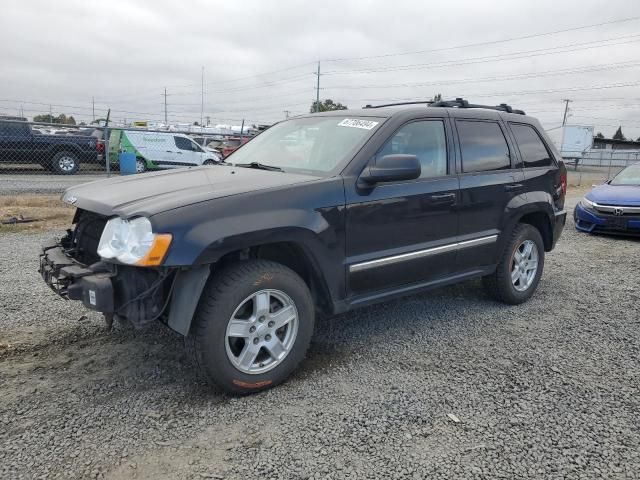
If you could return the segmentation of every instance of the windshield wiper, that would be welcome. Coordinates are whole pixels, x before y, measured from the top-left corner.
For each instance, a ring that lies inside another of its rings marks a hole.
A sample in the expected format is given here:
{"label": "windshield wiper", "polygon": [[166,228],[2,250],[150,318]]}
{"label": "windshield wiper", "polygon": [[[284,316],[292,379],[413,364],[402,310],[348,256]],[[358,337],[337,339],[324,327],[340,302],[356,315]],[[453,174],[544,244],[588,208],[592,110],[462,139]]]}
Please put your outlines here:
{"label": "windshield wiper", "polygon": [[256,162],[252,162],[248,163],[242,163],[234,164],[239,167],[252,168],[265,170],[272,171],[278,171],[282,172],[283,170],[282,168],[275,166],[267,165],[262,163]]}

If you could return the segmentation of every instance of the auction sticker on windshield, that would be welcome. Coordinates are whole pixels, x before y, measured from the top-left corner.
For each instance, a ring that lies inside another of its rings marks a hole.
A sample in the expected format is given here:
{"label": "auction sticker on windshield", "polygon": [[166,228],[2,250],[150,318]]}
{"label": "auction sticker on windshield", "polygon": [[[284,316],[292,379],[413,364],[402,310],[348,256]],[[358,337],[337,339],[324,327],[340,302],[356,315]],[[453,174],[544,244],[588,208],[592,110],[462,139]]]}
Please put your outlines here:
{"label": "auction sticker on windshield", "polygon": [[359,128],[369,130],[373,129],[379,122],[367,120],[357,119],[352,119],[346,118],[337,125],[340,126],[355,128]]}

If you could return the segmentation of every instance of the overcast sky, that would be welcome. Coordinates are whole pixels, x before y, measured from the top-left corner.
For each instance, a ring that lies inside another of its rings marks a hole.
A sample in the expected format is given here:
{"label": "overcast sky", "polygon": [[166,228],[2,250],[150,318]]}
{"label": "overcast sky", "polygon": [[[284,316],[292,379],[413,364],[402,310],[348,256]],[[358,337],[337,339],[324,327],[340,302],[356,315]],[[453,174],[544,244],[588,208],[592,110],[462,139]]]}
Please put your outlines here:
{"label": "overcast sky", "polygon": [[[203,1],[65,0],[3,0],[0,23],[0,113],[17,114],[21,107],[27,117],[46,112],[73,114],[78,120],[91,120],[93,96],[98,117],[110,108],[115,119],[162,121],[164,117],[163,92],[166,86],[169,122],[200,122],[202,66],[205,79],[204,113],[213,123],[272,122],[283,118],[287,109],[292,115],[308,112],[315,95],[317,61],[321,60],[321,95],[357,109],[368,103],[430,98],[437,92],[448,98],[462,96],[477,103],[509,103],[539,117],[547,129],[559,126],[562,120],[564,98],[572,99],[569,123],[593,125],[609,137],[620,123],[626,136],[640,137],[640,1],[546,0],[449,0],[445,2],[324,0],[320,2],[285,0]],[[570,29],[574,30],[539,36],[534,35]],[[576,27],[613,22],[588,28]]]}

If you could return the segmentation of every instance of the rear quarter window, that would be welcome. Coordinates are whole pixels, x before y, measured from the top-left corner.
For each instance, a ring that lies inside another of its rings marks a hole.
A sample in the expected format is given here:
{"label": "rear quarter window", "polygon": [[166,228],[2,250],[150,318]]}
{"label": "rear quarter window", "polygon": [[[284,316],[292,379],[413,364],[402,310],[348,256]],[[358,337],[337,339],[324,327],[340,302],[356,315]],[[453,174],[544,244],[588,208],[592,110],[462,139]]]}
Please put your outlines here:
{"label": "rear quarter window", "polygon": [[510,127],[513,133],[524,164],[524,168],[544,167],[553,165],[553,161],[547,148],[536,130],[529,125],[511,123]]}

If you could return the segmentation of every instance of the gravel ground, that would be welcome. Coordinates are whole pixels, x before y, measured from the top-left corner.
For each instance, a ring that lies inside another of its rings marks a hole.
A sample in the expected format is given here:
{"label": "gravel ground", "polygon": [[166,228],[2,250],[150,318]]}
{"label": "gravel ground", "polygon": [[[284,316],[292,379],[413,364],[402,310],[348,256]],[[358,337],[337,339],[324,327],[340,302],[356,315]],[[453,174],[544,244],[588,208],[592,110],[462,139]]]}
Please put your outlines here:
{"label": "gravel ground", "polygon": [[0,174],[0,194],[22,194],[26,193],[37,194],[54,194],[63,192],[68,187],[100,179],[107,178],[106,173],[100,173],[94,172],[75,175],[70,176],[47,174],[33,172],[29,174]]}
{"label": "gravel ground", "polygon": [[489,300],[475,281],[364,309],[319,324],[306,362],[288,383],[252,397],[234,398],[221,395],[197,381],[185,357],[180,338],[161,327],[141,332],[120,328],[107,334],[99,317],[52,295],[36,274],[38,236],[18,234],[0,236],[0,437],[0,478],[229,478],[301,479],[310,478],[443,478],[560,478],[637,479],[640,468],[640,329],[638,277],[640,266],[640,241],[577,234],[571,220],[557,249],[548,255],[545,273],[536,296],[522,306],[505,306]]}

